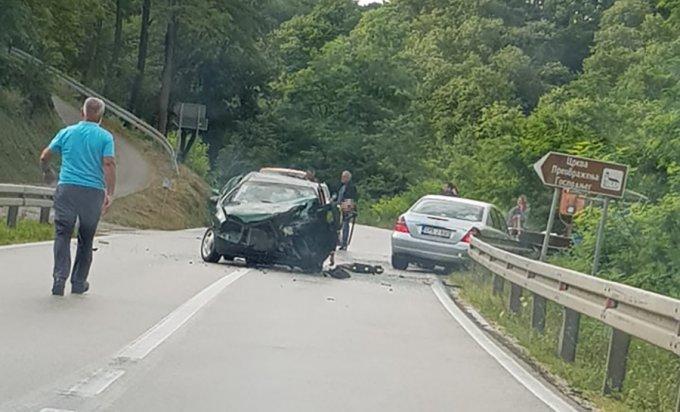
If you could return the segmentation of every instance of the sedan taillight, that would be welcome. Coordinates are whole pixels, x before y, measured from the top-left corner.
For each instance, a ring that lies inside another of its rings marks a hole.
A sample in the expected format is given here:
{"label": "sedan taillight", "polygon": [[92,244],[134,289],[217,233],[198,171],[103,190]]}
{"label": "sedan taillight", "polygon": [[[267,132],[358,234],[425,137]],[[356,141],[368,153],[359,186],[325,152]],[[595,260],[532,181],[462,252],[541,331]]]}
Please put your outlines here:
{"label": "sedan taillight", "polygon": [[478,229],[476,228],[472,228],[467,232],[461,240],[461,242],[470,244],[473,236],[478,236],[480,233]]}
{"label": "sedan taillight", "polygon": [[410,233],[405,220],[403,216],[400,216],[395,225],[393,230],[396,232],[403,233]]}

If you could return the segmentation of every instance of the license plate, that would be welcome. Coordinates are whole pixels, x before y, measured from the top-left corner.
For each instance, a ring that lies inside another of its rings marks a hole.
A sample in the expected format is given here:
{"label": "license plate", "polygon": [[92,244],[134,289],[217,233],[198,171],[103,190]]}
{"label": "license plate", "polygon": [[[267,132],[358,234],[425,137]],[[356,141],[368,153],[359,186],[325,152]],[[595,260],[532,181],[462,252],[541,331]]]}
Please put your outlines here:
{"label": "license plate", "polygon": [[427,226],[423,226],[422,230],[422,234],[440,237],[445,238],[450,238],[451,236],[451,232],[450,230],[432,227]]}

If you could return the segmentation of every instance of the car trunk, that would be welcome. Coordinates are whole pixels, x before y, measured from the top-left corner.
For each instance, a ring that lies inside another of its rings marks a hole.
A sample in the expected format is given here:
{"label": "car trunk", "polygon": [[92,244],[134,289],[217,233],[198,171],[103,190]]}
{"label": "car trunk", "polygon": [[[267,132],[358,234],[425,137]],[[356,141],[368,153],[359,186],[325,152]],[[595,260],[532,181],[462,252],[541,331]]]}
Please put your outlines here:
{"label": "car trunk", "polygon": [[411,235],[416,238],[435,242],[455,244],[461,241],[470,229],[474,226],[475,222],[438,216],[433,216],[411,212],[404,216]]}

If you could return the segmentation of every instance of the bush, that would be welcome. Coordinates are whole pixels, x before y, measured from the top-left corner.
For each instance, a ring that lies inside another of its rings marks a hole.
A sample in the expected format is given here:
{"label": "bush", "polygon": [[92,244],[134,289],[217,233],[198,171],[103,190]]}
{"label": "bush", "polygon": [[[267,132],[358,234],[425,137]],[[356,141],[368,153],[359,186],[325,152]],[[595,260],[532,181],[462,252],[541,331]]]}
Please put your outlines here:
{"label": "bush", "polygon": [[415,203],[421,197],[428,194],[438,194],[441,190],[441,182],[431,180],[427,180],[412,186],[406,191],[394,197],[385,197],[367,206],[361,205],[359,216],[360,223],[381,227],[391,227],[395,220]]}
{"label": "bush", "polygon": [[[195,172],[205,180],[207,180],[211,169],[210,162],[208,155],[208,144],[204,142],[200,136],[196,140],[187,156],[185,158],[183,163],[188,167]],[[167,137],[170,143],[173,147],[177,147],[178,132],[170,132]]]}
{"label": "bush", "polygon": [[[612,280],[677,298],[680,297],[680,256],[677,252],[680,248],[680,195],[671,193],[653,204],[618,205],[614,203],[610,205],[610,213],[607,221],[599,276]],[[601,213],[598,208],[590,208],[576,219],[576,230],[582,235],[582,241],[568,253],[555,259],[556,264],[588,273],[592,264],[597,228]]]}

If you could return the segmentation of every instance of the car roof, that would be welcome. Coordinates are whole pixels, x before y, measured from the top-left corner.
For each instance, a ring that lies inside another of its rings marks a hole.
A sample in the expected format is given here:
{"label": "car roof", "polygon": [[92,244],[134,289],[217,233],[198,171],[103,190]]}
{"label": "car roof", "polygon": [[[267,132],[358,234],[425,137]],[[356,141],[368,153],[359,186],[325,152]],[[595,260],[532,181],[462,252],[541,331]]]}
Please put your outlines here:
{"label": "car roof", "polygon": [[260,169],[260,173],[272,174],[276,174],[293,177],[303,179],[305,179],[308,173],[305,171],[295,169],[285,168],[269,167],[265,167]]}
{"label": "car roof", "polygon": [[272,173],[251,172],[244,177],[243,181],[251,181],[267,183],[282,184],[312,188],[316,190],[319,184],[314,182],[303,179],[288,176],[280,174]]}
{"label": "car roof", "polygon": [[433,195],[425,195],[415,203],[417,203],[423,200],[439,200],[452,202],[473,205],[482,207],[487,208],[495,207],[494,205],[486,202],[483,202],[471,199],[464,198],[451,196]]}

